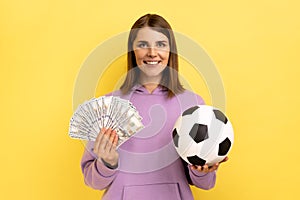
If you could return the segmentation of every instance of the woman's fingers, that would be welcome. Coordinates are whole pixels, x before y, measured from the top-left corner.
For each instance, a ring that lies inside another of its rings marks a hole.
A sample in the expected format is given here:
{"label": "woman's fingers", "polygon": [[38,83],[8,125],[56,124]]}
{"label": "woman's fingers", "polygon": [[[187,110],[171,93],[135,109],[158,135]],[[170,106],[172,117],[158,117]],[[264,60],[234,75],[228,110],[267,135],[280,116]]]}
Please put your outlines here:
{"label": "woman's fingers", "polygon": [[118,135],[117,137],[116,131],[109,128],[110,129],[102,129],[104,130],[100,132],[101,136],[98,136],[96,140],[95,147],[95,151],[97,151],[103,154],[104,153],[108,153],[113,149],[114,145],[116,146],[118,139]]}
{"label": "woman's fingers", "polygon": [[226,156],[220,163],[228,161],[229,158]]}
{"label": "woman's fingers", "polygon": [[212,172],[218,169],[219,163],[217,163],[212,166],[208,168],[208,172]]}
{"label": "woman's fingers", "polygon": [[118,136],[116,132],[115,133],[112,143],[112,149],[110,149],[116,151],[116,148],[118,144]]}
{"label": "woman's fingers", "polygon": [[192,170],[196,170],[200,172],[204,172],[205,173],[214,171],[214,168],[212,167],[210,167],[206,164],[202,166],[198,165],[199,166],[192,165],[191,168]]}
{"label": "woman's fingers", "polygon": [[100,158],[111,165],[116,165],[116,164],[118,161],[118,154],[116,150],[116,148],[118,141],[118,136],[115,130],[113,130],[109,128],[110,129],[102,129],[96,139],[94,147],[94,153],[98,156],[98,160]]}
{"label": "woman's fingers", "polygon": [[197,166],[193,165],[192,164],[191,169],[196,170],[200,171],[198,172],[203,172],[207,173],[208,172],[212,172],[218,169],[219,165],[223,162],[226,162],[228,159],[228,157],[225,157],[223,160],[218,163],[213,164],[215,165],[209,166],[207,164],[202,166]]}
{"label": "woman's fingers", "polygon": [[[202,165],[202,171],[207,173],[208,171],[208,165],[206,163],[203,167]],[[201,168],[200,167],[200,169],[201,169]]]}
{"label": "woman's fingers", "polygon": [[102,128],[99,133],[96,139],[94,144],[94,148],[93,152],[97,154],[99,150],[100,143],[106,130],[105,128]]}
{"label": "woman's fingers", "polygon": [[113,146],[115,146],[116,147],[118,143],[118,135],[116,134],[113,142]]}
{"label": "woman's fingers", "polygon": [[106,149],[105,150],[106,152],[110,152],[112,150],[114,138],[115,138],[116,133],[113,129],[113,132],[112,130],[109,137],[109,141],[107,141]]}
{"label": "woman's fingers", "polygon": [[100,148],[101,153],[103,153],[107,152],[107,147],[109,144],[109,139],[112,131],[109,127],[109,129],[107,129],[104,133],[102,140],[101,140],[99,148]]}

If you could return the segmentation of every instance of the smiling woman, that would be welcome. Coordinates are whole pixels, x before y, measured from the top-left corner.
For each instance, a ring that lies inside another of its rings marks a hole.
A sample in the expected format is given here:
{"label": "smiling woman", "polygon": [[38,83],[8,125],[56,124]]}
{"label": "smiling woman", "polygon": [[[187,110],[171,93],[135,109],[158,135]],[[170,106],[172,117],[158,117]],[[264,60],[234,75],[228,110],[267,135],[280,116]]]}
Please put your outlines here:
{"label": "smiling woman", "polygon": [[193,198],[189,184],[194,185],[199,188],[209,189],[215,186],[216,172],[219,162],[210,167],[206,165],[200,166],[192,166],[183,161],[176,152],[172,140],[172,131],[176,120],[185,110],[195,105],[205,104],[203,99],[196,94],[183,88],[178,79],[178,58],[175,40],[172,29],[166,20],[158,15],[147,14],[136,21],[130,32],[128,41],[127,66],[128,72],[125,80],[120,89],[109,94],[129,100],[143,118],[142,122],[145,127],[116,149],[118,137],[113,129],[102,129],[94,142],[88,142],[81,164],[86,184],[95,189],[106,190],[103,199],[112,199],[116,200],[127,199],[161,199],[188,200]]}

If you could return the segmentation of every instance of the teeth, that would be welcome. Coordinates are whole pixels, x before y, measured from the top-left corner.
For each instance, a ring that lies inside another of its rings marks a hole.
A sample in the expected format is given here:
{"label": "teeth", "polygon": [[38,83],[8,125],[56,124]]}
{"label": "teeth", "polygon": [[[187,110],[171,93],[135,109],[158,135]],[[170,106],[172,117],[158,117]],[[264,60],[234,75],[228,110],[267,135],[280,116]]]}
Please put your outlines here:
{"label": "teeth", "polygon": [[149,62],[145,62],[148,64],[153,65],[158,64],[158,61],[153,61]]}

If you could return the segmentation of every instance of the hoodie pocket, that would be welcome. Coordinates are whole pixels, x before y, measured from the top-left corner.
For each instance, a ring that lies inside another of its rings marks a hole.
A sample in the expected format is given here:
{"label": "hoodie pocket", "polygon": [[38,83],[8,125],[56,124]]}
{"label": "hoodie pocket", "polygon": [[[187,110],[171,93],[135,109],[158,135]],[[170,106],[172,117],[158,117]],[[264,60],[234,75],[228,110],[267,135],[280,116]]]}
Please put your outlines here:
{"label": "hoodie pocket", "polygon": [[124,186],[123,196],[123,200],[169,200],[167,199],[174,200],[181,200],[179,189],[179,187],[177,183],[157,183],[157,184],[137,185]]}

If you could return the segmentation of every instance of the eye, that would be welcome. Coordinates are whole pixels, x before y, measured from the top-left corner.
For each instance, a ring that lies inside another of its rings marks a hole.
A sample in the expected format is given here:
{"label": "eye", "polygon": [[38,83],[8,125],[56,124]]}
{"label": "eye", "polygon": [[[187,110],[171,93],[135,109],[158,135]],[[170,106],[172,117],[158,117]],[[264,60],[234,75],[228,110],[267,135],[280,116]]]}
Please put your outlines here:
{"label": "eye", "polygon": [[158,42],[157,43],[157,47],[162,48],[166,47],[168,45],[164,42],[160,42],[162,41]]}
{"label": "eye", "polygon": [[143,42],[141,42],[137,44],[137,47],[140,48],[146,48],[148,46],[147,43]]}

